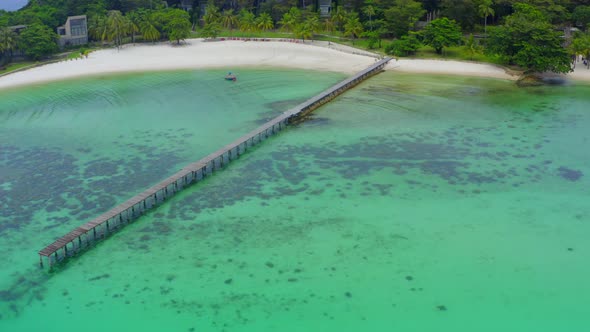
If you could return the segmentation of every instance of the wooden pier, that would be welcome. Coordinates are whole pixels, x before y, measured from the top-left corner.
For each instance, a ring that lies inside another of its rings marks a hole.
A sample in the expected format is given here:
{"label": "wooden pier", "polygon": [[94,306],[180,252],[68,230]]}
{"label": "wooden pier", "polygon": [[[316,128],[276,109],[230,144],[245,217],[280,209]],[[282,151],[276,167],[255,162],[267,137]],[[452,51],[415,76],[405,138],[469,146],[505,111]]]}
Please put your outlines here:
{"label": "wooden pier", "polygon": [[70,257],[88,248],[101,239],[105,238],[113,232],[137,218],[148,210],[161,203],[185,187],[201,180],[216,171],[221,169],[244,153],[251,147],[261,142],[285,128],[292,120],[302,117],[373,75],[382,71],[391,58],[384,58],[362,71],[324,91],[312,98],[283,113],[247,134],[198,161],[190,164],[171,176],[152,187],[66,234],[51,244],[39,251],[40,265],[43,266],[45,259],[50,269],[53,265]]}

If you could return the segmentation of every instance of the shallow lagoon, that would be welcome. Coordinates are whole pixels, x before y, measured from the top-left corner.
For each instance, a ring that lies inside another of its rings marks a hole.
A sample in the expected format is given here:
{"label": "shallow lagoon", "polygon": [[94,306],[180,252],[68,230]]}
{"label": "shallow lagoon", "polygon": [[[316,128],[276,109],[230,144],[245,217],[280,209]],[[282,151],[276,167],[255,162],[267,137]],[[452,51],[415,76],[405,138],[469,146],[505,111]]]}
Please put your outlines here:
{"label": "shallow lagoon", "polygon": [[[56,331],[65,322],[88,330],[201,331],[300,331],[307,330],[346,331],[398,329],[408,331],[582,330],[589,311],[584,301],[590,295],[587,238],[590,232],[589,181],[590,157],[585,146],[590,140],[589,87],[573,86],[518,90],[509,82],[482,79],[383,73],[315,112],[311,119],[272,138],[222,172],[185,191],[51,276],[35,269],[36,249],[77,224],[89,207],[93,215],[162,178],[189,161],[195,160],[275,114],[343,78],[338,75],[296,72],[241,71],[264,78],[249,83],[242,77],[230,95],[212,97],[229,87],[212,72],[134,75],[87,85],[76,82],[64,83],[61,95],[40,92],[21,108],[0,112],[0,163],[3,212],[0,245],[6,254],[1,270],[2,331]],[[197,83],[213,87],[200,97],[184,99],[195,91],[185,86]],[[194,131],[194,109],[209,109],[202,104],[229,114],[203,113]],[[35,193],[14,189],[23,184],[37,187]],[[134,107],[139,103],[152,104],[153,99],[162,101],[159,107]],[[98,105],[79,111],[80,99]],[[68,187],[68,196],[55,198],[54,191]],[[179,102],[172,118],[167,100]],[[133,88],[144,81],[150,95]],[[234,110],[230,105],[234,97],[239,99]],[[1,95],[0,110],[8,104]],[[220,127],[228,118],[235,124]],[[245,103],[251,112],[239,112]],[[291,78],[288,90],[281,84]]]}

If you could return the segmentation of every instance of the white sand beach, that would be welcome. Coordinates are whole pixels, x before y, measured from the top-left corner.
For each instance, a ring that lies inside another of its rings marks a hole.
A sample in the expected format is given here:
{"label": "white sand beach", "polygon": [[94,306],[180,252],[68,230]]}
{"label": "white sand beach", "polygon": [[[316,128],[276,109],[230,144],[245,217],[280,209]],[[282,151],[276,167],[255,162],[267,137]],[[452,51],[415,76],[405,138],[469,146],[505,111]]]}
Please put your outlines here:
{"label": "white sand beach", "polygon": [[[105,49],[93,52],[87,59],[73,60],[50,64],[0,77],[0,89],[30,84],[87,76],[116,73],[184,69],[213,68],[222,68],[229,71],[239,67],[277,67],[340,72],[351,74],[364,69],[376,60],[369,53],[349,47],[325,42],[297,43],[281,41],[238,41],[234,40],[218,41],[205,41],[201,39],[190,39],[185,45],[177,46],[168,43],[127,45],[120,50],[114,49]],[[405,59],[394,60],[385,69],[395,71],[419,73],[444,74],[485,77],[513,80],[519,78],[501,67],[488,64],[456,61]],[[572,79],[590,81],[590,70],[578,66],[575,72],[567,76]]]}
{"label": "white sand beach", "polygon": [[573,80],[590,82],[590,69],[583,65],[582,61],[578,61],[574,70],[574,71],[566,75],[566,77]]}
{"label": "white sand beach", "polygon": [[489,64],[449,60],[414,59],[394,59],[387,65],[386,69],[403,72],[437,74],[443,74],[467,76],[486,77],[513,80],[518,79],[518,75],[513,75],[500,66],[496,66]]}
{"label": "white sand beach", "polygon": [[181,69],[220,68],[230,71],[238,67],[278,67],[340,72],[352,74],[365,68],[375,61],[374,58],[342,52],[327,48],[297,43],[273,41],[264,42],[244,41],[204,41],[200,39],[191,39],[185,45],[175,46],[168,43],[127,45],[120,50],[114,49],[106,49],[92,52],[88,59],[73,60],[50,64],[5,76],[0,78],[0,88],[93,75],[115,73]]}

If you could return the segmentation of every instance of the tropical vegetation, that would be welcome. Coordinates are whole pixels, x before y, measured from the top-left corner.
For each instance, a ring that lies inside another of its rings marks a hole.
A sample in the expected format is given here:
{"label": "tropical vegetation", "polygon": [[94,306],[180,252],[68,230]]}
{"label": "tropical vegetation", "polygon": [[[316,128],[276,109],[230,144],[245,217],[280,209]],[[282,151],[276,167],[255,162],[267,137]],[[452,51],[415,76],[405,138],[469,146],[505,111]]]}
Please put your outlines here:
{"label": "tropical vegetation", "polygon": [[[347,0],[333,1],[330,13],[321,13],[317,2],[287,0],[257,1],[250,0],[232,1],[211,0],[204,6],[195,0],[189,10],[182,9],[180,0],[157,1],[153,0],[31,0],[27,6],[16,12],[0,11],[0,65],[12,62],[16,58],[40,59],[58,51],[56,29],[71,15],[87,15],[90,41],[99,45],[111,45],[119,48],[126,43],[168,41],[177,45],[193,35],[211,39],[234,34],[245,36],[284,36],[306,40],[317,39],[347,43],[396,56],[409,56],[456,57],[488,61],[517,66],[529,72],[547,71],[566,72],[570,70],[575,55],[589,56],[590,3],[586,0]],[[27,26],[23,30],[14,26]]]}

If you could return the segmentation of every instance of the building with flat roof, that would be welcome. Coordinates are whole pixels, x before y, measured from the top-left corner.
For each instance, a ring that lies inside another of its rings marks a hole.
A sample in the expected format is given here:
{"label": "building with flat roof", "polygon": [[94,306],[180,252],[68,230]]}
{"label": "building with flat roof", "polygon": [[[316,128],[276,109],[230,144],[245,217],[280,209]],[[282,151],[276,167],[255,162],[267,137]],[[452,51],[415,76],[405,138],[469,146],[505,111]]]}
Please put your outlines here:
{"label": "building with flat roof", "polygon": [[14,26],[9,26],[8,29],[9,29],[17,34],[20,34],[23,30],[27,28],[27,25],[16,25]]}
{"label": "building with flat roof", "polygon": [[181,0],[179,4],[179,8],[180,8],[187,11],[191,10],[193,6],[193,0]]}
{"label": "building with flat roof", "polygon": [[318,6],[321,18],[322,17],[328,17],[331,15],[332,7],[332,1],[330,0],[319,0],[318,2]]}
{"label": "building with flat roof", "polygon": [[57,28],[57,33],[59,36],[59,43],[60,47],[70,46],[77,45],[83,45],[88,43],[88,38],[87,19],[86,15],[80,15],[78,16],[70,16],[64,25]]}

